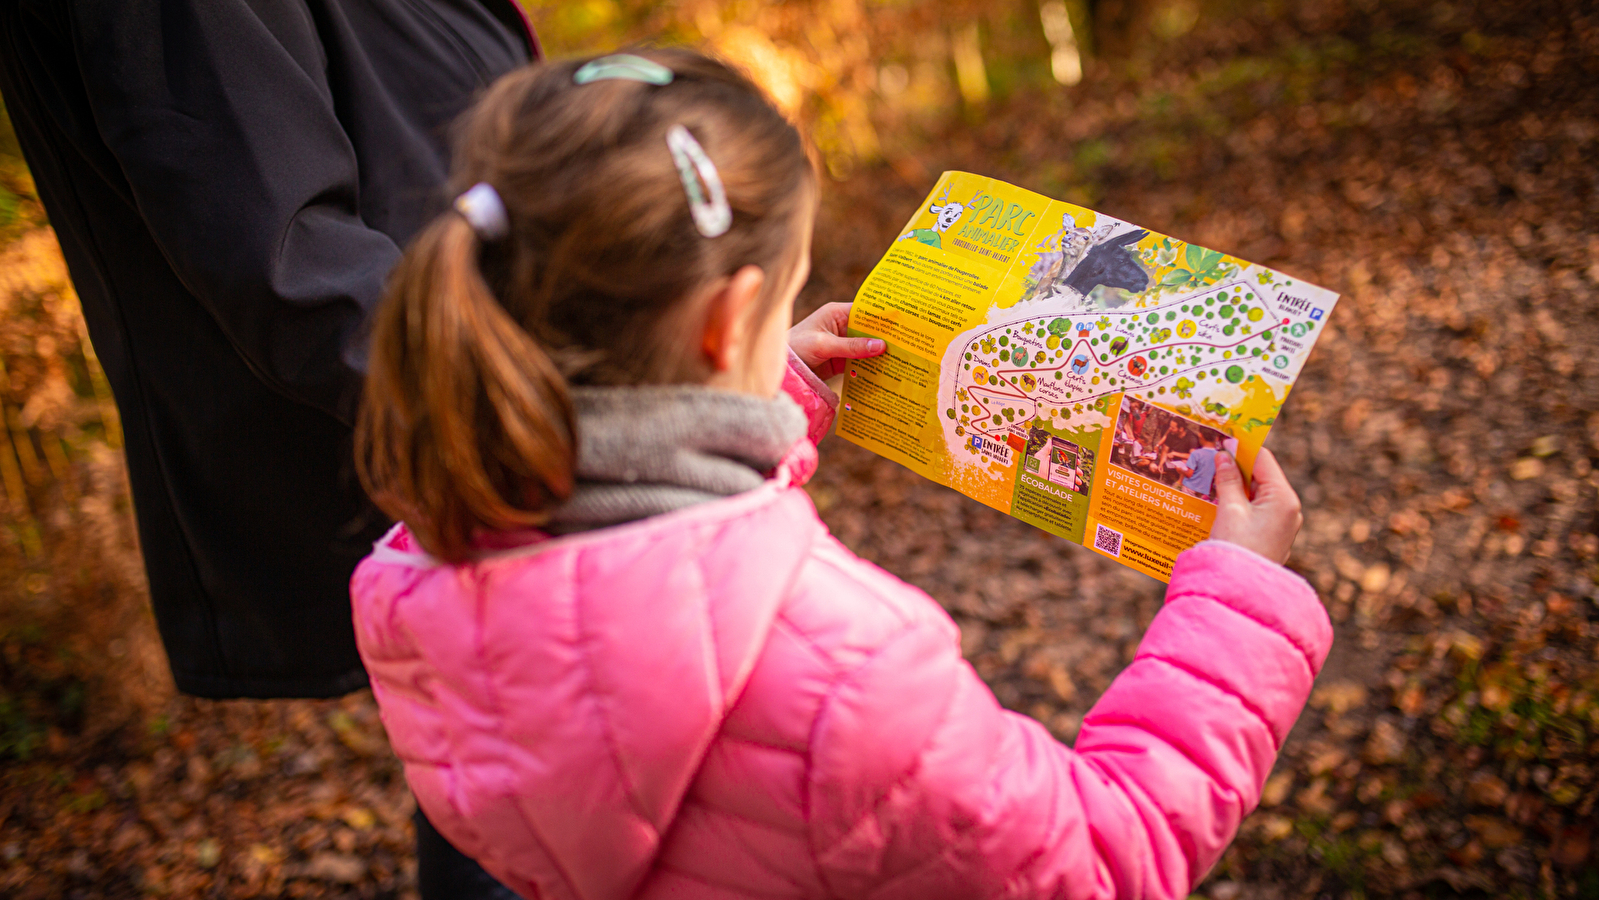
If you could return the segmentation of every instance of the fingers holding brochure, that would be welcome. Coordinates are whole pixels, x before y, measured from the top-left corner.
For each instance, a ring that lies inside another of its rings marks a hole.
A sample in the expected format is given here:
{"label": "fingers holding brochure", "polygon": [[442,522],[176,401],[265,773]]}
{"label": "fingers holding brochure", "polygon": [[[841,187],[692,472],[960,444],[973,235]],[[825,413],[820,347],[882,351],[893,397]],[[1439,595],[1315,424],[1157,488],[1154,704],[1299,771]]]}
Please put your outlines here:
{"label": "fingers holding brochure", "polygon": [[886,342],[878,338],[848,337],[846,333],[852,304],[843,302],[832,302],[824,305],[789,330],[789,344],[800,360],[812,369],[819,378],[826,380],[842,371],[842,360],[874,357],[886,352]]}
{"label": "fingers holding brochure", "polygon": [[1261,448],[1255,460],[1253,498],[1248,492],[1241,472],[1230,454],[1219,454],[1216,463],[1217,516],[1211,534],[1212,539],[1227,541],[1254,551],[1271,561],[1280,563],[1286,560],[1303,520],[1300,499],[1269,449]]}

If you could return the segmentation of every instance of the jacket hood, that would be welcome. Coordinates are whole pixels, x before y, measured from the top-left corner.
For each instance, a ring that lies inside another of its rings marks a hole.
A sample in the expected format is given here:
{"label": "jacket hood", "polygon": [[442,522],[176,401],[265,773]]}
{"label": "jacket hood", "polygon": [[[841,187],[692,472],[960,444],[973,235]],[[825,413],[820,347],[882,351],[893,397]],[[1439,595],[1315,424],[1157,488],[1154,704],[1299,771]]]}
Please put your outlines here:
{"label": "jacket hood", "polygon": [[443,566],[419,551],[402,525],[389,534],[357,571],[352,584],[358,636],[384,716],[420,805],[443,835],[513,889],[528,896],[607,900],[631,896],[647,874],[712,741],[744,686],[780,606],[824,528],[805,493],[782,476],[754,491],[622,526],[536,542],[465,566]]}

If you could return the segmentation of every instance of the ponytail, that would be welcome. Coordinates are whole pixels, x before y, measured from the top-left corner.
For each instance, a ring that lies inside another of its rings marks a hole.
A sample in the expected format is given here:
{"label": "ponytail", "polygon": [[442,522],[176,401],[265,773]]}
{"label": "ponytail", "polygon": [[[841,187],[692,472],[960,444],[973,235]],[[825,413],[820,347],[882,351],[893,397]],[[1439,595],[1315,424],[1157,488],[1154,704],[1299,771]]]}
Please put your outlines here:
{"label": "ponytail", "polygon": [[415,240],[394,272],[387,294],[374,319],[369,369],[355,435],[356,467],[361,483],[376,504],[391,517],[405,521],[423,548],[439,559],[454,563],[470,559],[479,532],[525,529],[546,523],[551,509],[570,495],[574,484],[574,417],[566,382],[545,350],[494,298],[478,266],[479,239],[464,217],[450,212],[438,218]]}

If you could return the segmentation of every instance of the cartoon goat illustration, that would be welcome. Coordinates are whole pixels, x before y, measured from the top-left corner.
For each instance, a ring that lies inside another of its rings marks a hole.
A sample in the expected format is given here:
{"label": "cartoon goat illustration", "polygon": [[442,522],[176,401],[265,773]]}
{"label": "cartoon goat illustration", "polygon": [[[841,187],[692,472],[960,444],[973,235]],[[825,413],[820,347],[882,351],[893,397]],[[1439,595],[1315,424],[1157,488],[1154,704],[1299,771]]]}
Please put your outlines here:
{"label": "cartoon goat illustration", "polygon": [[913,239],[924,244],[941,248],[941,234],[959,221],[967,207],[959,202],[949,202],[948,197],[948,186],[938,202],[929,206],[928,211],[936,217],[931,229],[913,229],[900,236],[897,240]]}

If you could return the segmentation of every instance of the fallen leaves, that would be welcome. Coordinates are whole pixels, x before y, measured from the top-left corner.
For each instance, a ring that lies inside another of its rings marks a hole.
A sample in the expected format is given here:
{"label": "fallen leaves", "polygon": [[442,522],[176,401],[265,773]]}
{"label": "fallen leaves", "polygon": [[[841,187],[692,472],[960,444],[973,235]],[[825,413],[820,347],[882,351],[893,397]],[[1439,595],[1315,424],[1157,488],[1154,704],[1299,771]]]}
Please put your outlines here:
{"label": "fallen leaves", "polygon": [[1378,593],[1384,590],[1390,583],[1392,575],[1389,565],[1382,563],[1377,563],[1365,568],[1360,575],[1359,582],[1361,589],[1371,593]]}
{"label": "fallen leaves", "polygon": [[1325,710],[1335,715],[1340,715],[1363,705],[1367,698],[1367,687],[1357,682],[1346,680],[1341,680],[1318,686],[1313,692],[1309,701],[1311,707]]}
{"label": "fallen leaves", "polygon": [[1330,747],[1311,757],[1305,767],[1307,772],[1313,776],[1324,775],[1342,766],[1348,758],[1348,753],[1341,747]]}
{"label": "fallen leaves", "polygon": [[314,855],[309,862],[289,870],[285,874],[291,877],[302,877],[344,884],[354,884],[360,882],[368,872],[366,862],[350,854],[324,851]]}
{"label": "fallen leaves", "polygon": [[1268,808],[1281,805],[1287,798],[1294,782],[1295,774],[1291,771],[1285,771],[1274,774],[1268,779],[1263,787],[1260,803],[1262,807]]}
{"label": "fallen leaves", "polygon": [[1525,481],[1543,477],[1545,468],[1542,460],[1536,457],[1522,457],[1513,462],[1509,470],[1509,475],[1512,480],[1519,481]]}
{"label": "fallen leaves", "polygon": [[1267,842],[1278,842],[1287,838],[1294,832],[1294,824],[1292,819],[1285,816],[1276,815],[1260,818],[1256,834]]}
{"label": "fallen leaves", "polygon": [[1523,832],[1500,818],[1480,815],[1467,815],[1464,820],[1466,827],[1477,834],[1482,846],[1488,849],[1498,849],[1519,844],[1523,838]]}
{"label": "fallen leaves", "polygon": [[[15,850],[14,861],[0,867],[0,894],[21,900],[61,896],[60,885],[95,883],[111,895],[152,894],[242,897],[321,896],[331,889],[366,896],[402,894],[410,886],[412,802],[392,753],[370,754],[370,747],[386,747],[370,696],[363,693],[338,701],[277,703],[173,701],[164,714],[188,751],[177,753],[172,736],[156,734],[134,739],[120,751],[133,755],[124,769],[103,766],[55,786],[55,778],[72,756],[46,757],[0,769],[0,858]],[[68,848],[93,860],[90,876],[71,875],[75,858]],[[71,800],[98,792],[105,798],[95,811]],[[308,770],[295,764],[307,755],[318,762]],[[65,883],[50,873],[56,861]]]}
{"label": "fallen leaves", "polygon": [[1575,869],[1587,862],[1591,849],[1592,826],[1586,825],[1564,827],[1553,841],[1550,853],[1551,860],[1558,866],[1568,869]]}
{"label": "fallen leaves", "polygon": [[1421,714],[1426,703],[1427,695],[1425,686],[1419,682],[1412,680],[1408,680],[1396,691],[1392,706],[1408,717],[1413,717]]}
{"label": "fallen leaves", "polygon": [[1362,758],[1370,764],[1379,765],[1395,763],[1403,759],[1407,745],[1405,736],[1391,720],[1385,717],[1377,720],[1362,752]]}
{"label": "fallen leaves", "polygon": [[1509,787],[1504,781],[1489,771],[1478,771],[1467,781],[1465,795],[1468,802],[1481,806],[1497,808],[1504,803],[1509,794]]}
{"label": "fallen leaves", "polygon": [[1546,434],[1535,439],[1529,449],[1532,456],[1539,459],[1544,459],[1555,455],[1561,451],[1563,439],[1559,434]]}

